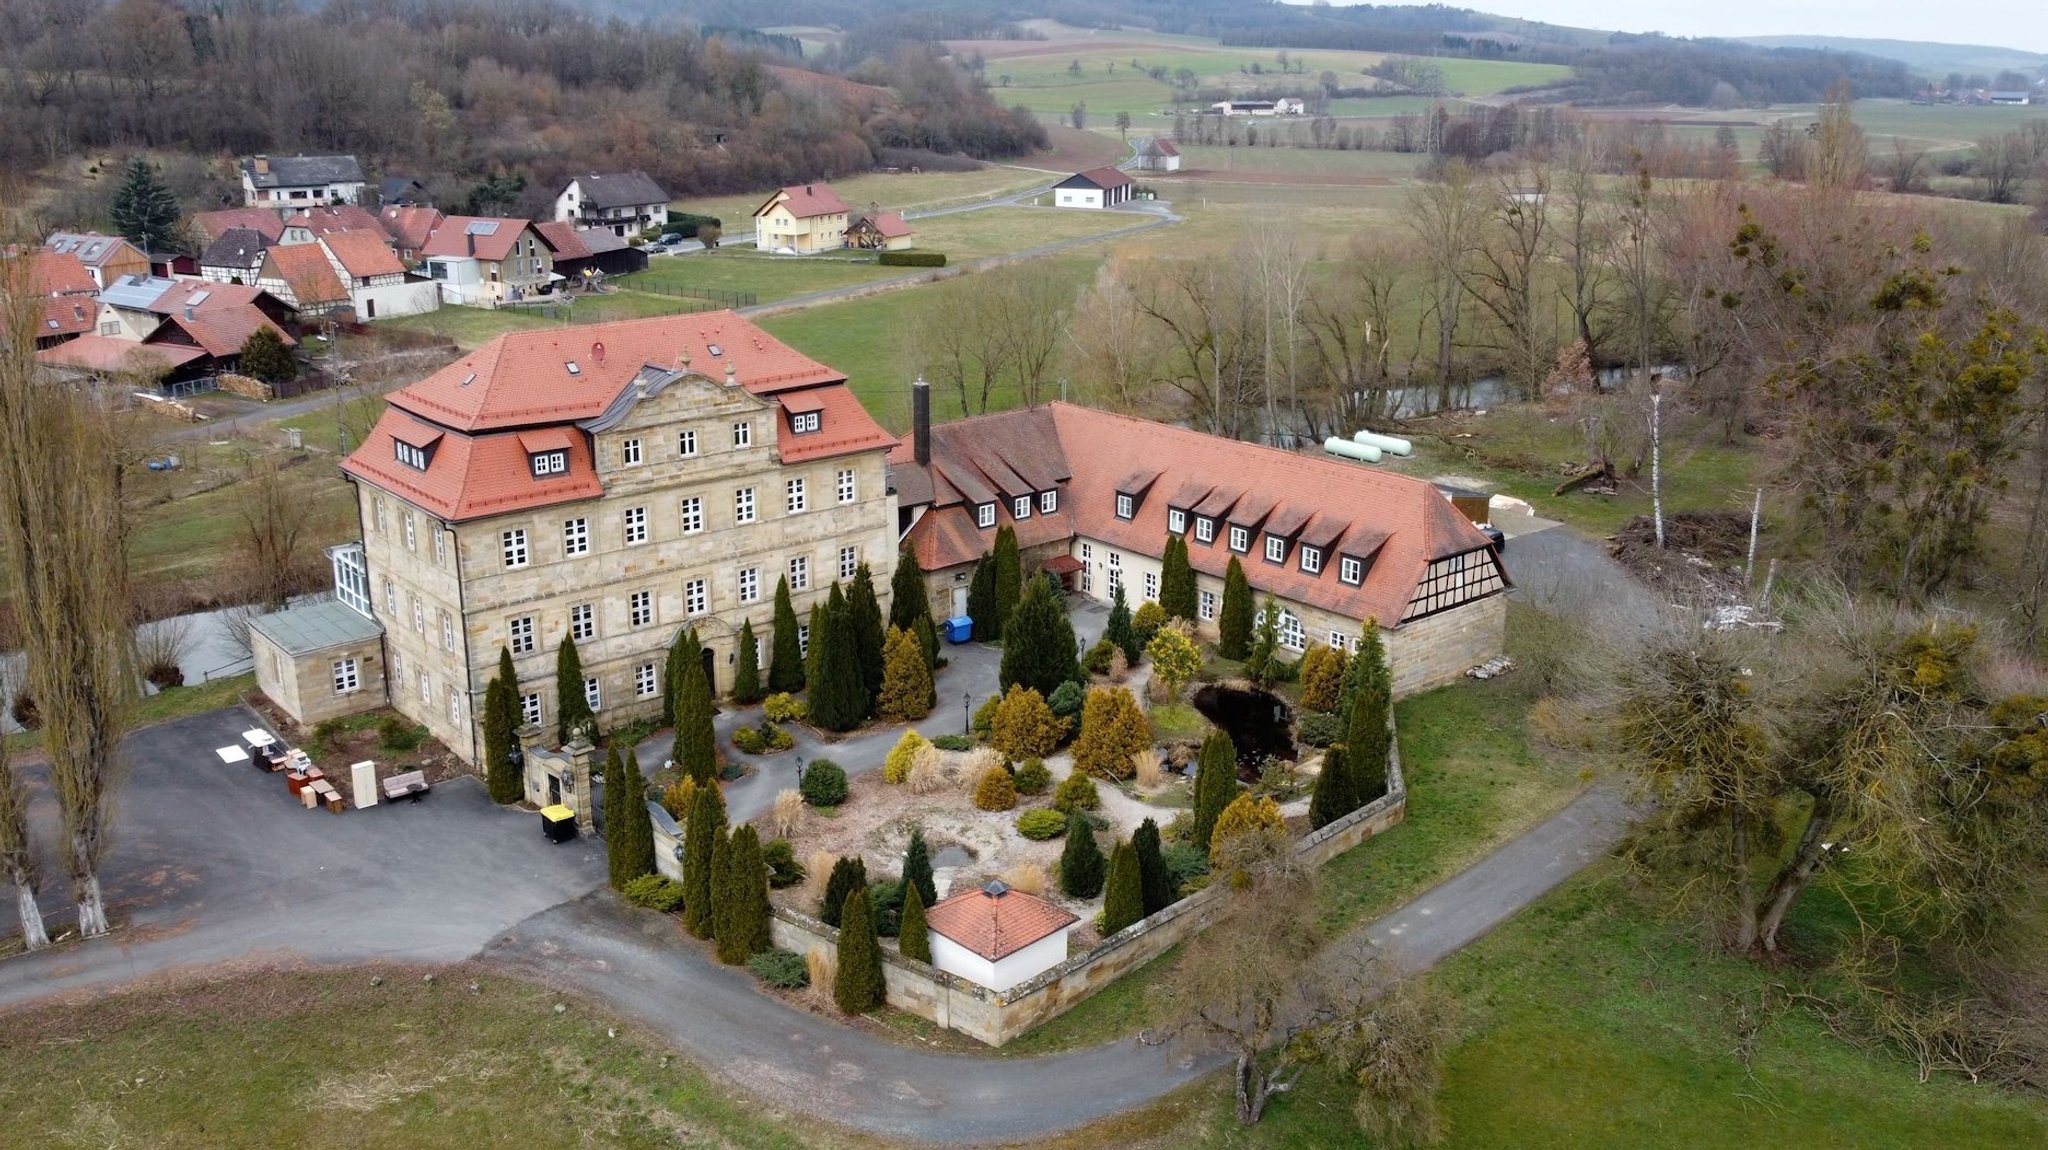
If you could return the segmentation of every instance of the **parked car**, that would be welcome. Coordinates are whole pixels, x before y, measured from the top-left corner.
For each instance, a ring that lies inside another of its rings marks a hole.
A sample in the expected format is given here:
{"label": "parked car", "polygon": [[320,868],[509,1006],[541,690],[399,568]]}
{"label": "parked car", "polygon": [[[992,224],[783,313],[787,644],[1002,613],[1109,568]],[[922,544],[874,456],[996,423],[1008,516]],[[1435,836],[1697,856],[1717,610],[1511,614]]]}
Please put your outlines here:
{"label": "parked car", "polygon": [[664,243],[658,242],[648,246],[644,250],[649,255],[667,254],[670,250],[668,246]]}
{"label": "parked car", "polygon": [[1491,542],[1496,553],[1504,551],[1506,536],[1500,529],[1490,524],[1478,524],[1478,528]]}
{"label": "parked car", "polygon": [[679,232],[668,232],[663,234],[658,238],[657,243],[665,246],[677,244],[683,237]]}

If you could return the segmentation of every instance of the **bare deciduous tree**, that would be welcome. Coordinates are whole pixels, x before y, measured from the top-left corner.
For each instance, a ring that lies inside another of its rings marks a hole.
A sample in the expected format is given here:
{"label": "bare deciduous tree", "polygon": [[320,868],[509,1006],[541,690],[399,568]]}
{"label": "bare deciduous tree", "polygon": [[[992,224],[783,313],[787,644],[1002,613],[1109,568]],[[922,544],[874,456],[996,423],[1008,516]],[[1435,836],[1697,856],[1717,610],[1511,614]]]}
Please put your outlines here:
{"label": "bare deciduous tree", "polygon": [[1427,283],[1426,309],[1433,319],[1438,408],[1450,407],[1454,367],[1453,356],[1483,213],[1470,169],[1461,160],[1453,160],[1442,165],[1438,178],[1421,186],[1408,200],[1406,224],[1418,241]]}
{"label": "bare deciduous tree", "polygon": [[1149,405],[1146,389],[1165,350],[1160,327],[1142,313],[1128,284],[1129,278],[1146,274],[1144,265],[1115,256],[1097,272],[1094,288],[1080,305],[1069,328],[1070,361],[1083,397],[1096,405],[1124,412],[1136,412]]}
{"label": "bare deciduous tree", "polygon": [[1499,331],[1499,346],[1507,361],[1509,379],[1524,398],[1541,400],[1544,381],[1554,361],[1556,341],[1548,323],[1549,309],[1539,303],[1538,282],[1550,254],[1548,203],[1550,179],[1547,167],[1538,164],[1519,177],[1505,175],[1489,189],[1493,197],[1473,255],[1472,295],[1491,316]]}
{"label": "bare deciduous tree", "polygon": [[[27,820],[26,798],[9,761],[4,738],[0,738],[0,870],[15,890],[18,914],[24,946],[31,951],[47,946],[49,941],[37,900],[38,872],[37,858]],[[0,696],[12,698],[12,692],[0,683]]]}
{"label": "bare deciduous tree", "polygon": [[283,609],[292,591],[293,569],[298,559],[304,524],[302,509],[295,503],[281,462],[271,458],[256,458],[249,463],[247,478],[239,485],[237,513],[240,524],[240,544],[243,568],[250,580],[254,598],[267,613]]}

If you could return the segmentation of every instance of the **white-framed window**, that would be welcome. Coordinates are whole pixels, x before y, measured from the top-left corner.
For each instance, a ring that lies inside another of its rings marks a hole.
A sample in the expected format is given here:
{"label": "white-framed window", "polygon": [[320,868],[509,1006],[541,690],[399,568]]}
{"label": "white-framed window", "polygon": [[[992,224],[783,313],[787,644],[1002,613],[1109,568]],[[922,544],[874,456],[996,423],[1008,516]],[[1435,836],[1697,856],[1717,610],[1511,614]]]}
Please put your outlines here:
{"label": "white-framed window", "polygon": [[374,499],[374,519],[377,530],[381,533],[388,532],[388,523],[387,504],[383,497],[379,496]]}
{"label": "white-framed window", "polygon": [[740,569],[738,576],[738,589],[740,601],[745,604],[759,600],[759,569],[754,567]]}
{"label": "white-framed window", "polygon": [[1301,620],[1293,612],[1282,609],[1278,623],[1278,636],[1280,645],[1287,650],[1299,652],[1305,648],[1305,637]]}
{"label": "white-framed window", "polygon": [[697,444],[697,432],[693,429],[679,431],[677,443],[679,457],[687,458],[696,456],[698,451]]}
{"label": "white-framed window", "polygon": [[979,527],[986,528],[994,526],[996,521],[996,508],[993,502],[977,505],[977,523]]}
{"label": "white-framed window", "polygon": [[690,496],[682,499],[680,503],[681,511],[680,518],[681,530],[684,535],[699,533],[704,529],[704,516],[702,498],[697,496]]}
{"label": "white-framed window", "polygon": [[601,687],[600,680],[596,677],[585,677],[583,685],[586,702],[593,713],[601,710]]}
{"label": "white-framed window", "polygon": [[838,470],[836,487],[838,503],[846,504],[855,502],[857,497],[856,472],[851,468]]}
{"label": "white-framed window", "polygon": [[1092,544],[1084,541],[1079,546],[1079,558],[1085,564],[1089,563],[1092,559]]}
{"label": "white-framed window", "polygon": [[647,626],[654,622],[654,613],[652,592],[647,590],[632,592],[629,597],[629,617],[630,625],[636,627]]}
{"label": "white-framed window", "polygon": [[1287,543],[1283,537],[1268,535],[1265,542],[1265,556],[1268,561],[1278,563],[1283,563],[1286,555]]}
{"label": "white-framed window", "polygon": [[1143,577],[1144,597],[1145,601],[1156,601],[1158,597],[1158,589],[1159,577],[1157,573],[1147,571]]}
{"label": "white-framed window", "polygon": [[564,521],[563,530],[564,552],[569,556],[583,555],[589,553],[589,530],[587,518],[580,517]]}
{"label": "white-framed window", "polygon": [[732,443],[735,450],[751,446],[751,421],[742,421],[733,423],[731,430]]}
{"label": "white-framed window", "polygon": [[1215,535],[1215,521],[1207,517],[1197,517],[1195,525],[1195,532],[1198,542],[1206,544],[1213,542]]}
{"label": "white-framed window", "polygon": [[793,433],[800,434],[817,432],[820,427],[820,412],[804,412],[794,414],[791,421]]}
{"label": "white-framed window", "polygon": [[1249,542],[1249,534],[1246,528],[1233,525],[1229,529],[1229,549],[1242,554],[1248,550]]}
{"label": "white-framed window", "polygon": [[1362,582],[1363,570],[1363,564],[1359,559],[1347,555],[1340,557],[1339,572],[1340,581],[1348,585],[1357,585]]}
{"label": "white-framed window", "polygon": [[562,451],[536,453],[531,456],[531,467],[533,476],[539,478],[566,473],[566,452]]}
{"label": "white-framed window", "polygon": [[449,715],[451,723],[459,726],[462,722],[463,703],[461,691],[457,688],[451,687],[448,694],[449,708]]}
{"label": "white-framed window", "polygon": [[1306,573],[1316,574],[1320,572],[1322,558],[1320,549],[1316,547],[1303,545],[1299,551],[1299,569]]}
{"label": "white-framed window", "polygon": [[639,465],[642,461],[642,441],[638,438],[632,438],[623,441],[621,445],[621,454],[622,464],[628,466]]}
{"label": "white-framed window", "polygon": [[1175,534],[1183,533],[1186,528],[1186,513],[1179,509],[1169,509],[1168,516],[1168,531]]}
{"label": "white-framed window", "polygon": [[643,506],[624,509],[623,518],[624,541],[628,546],[644,544],[648,539],[647,522],[647,511]]}
{"label": "white-framed window", "polygon": [[1217,598],[1214,592],[1204,590],[1199,592],[1198,612],[1201,620],[1210,621],[1216,617]]}
{"label": "white-framed window", "polygon": [[512,618],[508,623],[508,646],[513,655],[532,653],[535,648],[535,629],[533,616]]}
{"label": "white-framed window", "polygon": [[410,593],[413,618],[416,632],[422,635],[426,633],[424,606],[416,593]]}
{"label": "white-framed window", "polygon": [[543,716],[542,707],[542,695],[538,692],[530,692],[521,695],[520,704],[522,722],[528,724],[540,724]]}
{"label": "white-framed window", "polygon": [[840,580],[851,580],[856,576],[858,568],[858,548],[853,546],[845,546],[840,549],[838,569]]}
{"label": "white-framed window", "polygon": [[634,678],[636,696],[643,698],[653,697],[658,691],[656,664],[648,663],[636,666]]}
{"label": "white-framed window", "polygon": [[395,458],[400,462],[416,470],[425,471],[428,467],[426,452],[419,447],[394,439]]}
{"label": "white-framed window", "polygon": [[395,583],[391,577],[387,576],[383,580],[383,606],[387,613],[396,615],[398,610],[398,601],[395,590]]}
{"label": "white-framed window", "polygon": [[390,667],[391,679],[397,690],[403,691],[404,677],[404,664],[401,652],[394,650],[390,654]]}
{"label": "white-framed window", "polygon": [[799,624],[798,631],[799,652],[800,656],[807,656],[810,633],[808,624]]}
{"label": "white-framed window", "polygon": [[526,529],[511,529],[503,532],[501,538],[502,555],[504,566],[509,569],[522,568],[527,566],[529,555]]}
{"label": "white-framed window", "polygon": [[332,666],[334,690],[336,694],[346,694],[360,689],[360,680],[358,670],[358,662],[354,657],[334,661]]}
{"label": "white-framed window", "polygon": [[1131,496],[1120,493],[1116,497],[1116,515],[1119,519],[1130,520],[1134,515],[1134,501]]}
{"label": "white-framed window", "polygon": [[1032,500],[1029,495],[1016,497],[1013,501],[1013,518],[1019,520],[1028,519],[1032,509]]}
{"label": "white-framed window", "polygon": [[1083,541],[1079,546],[1079,557],[1082,567],[1080,574],[1080,584],[1082,592],[1092,592],[1093,586],[1092,545]]}
{"label": "white-framed window", "polygon": [[1041,514],[1052,514],[1058,509],[1058,490],[1047,490],[1039,494],[1039,510]]}
{"label": "white-framed window", "polygon": [[416,519],[415,514],[410,510],[405,510],[402,515],[402,522],[405,545],[409,551],[417,551]]}
{"label": "white-framed window", "polygon": [[423,705],[430,705],[432,700],[431,680],[429,674],[423,670],[418,673],[418,682],[420,698]]}
{"label": "white-framed window", "polygon": [[445,610],[441,610],[439,620],[444,650],[451,652],[455,650],[455,633],[454,618]]}
{"label": "white-framed window", "polygon": [[1108,582],[1108,590],[1113,596],[1122,586],[1123,580],[1120,553],[1112,551],[1107,554]]}
{"label": "white-framed window", "polygon": [[578,642],[588,641],[595,636],[594,607],[590,604],[577,604],[571,606],[569,614],[571,638]]}
{"label": "white-framed window", "polygon": [[788,514],[796,514],[805,511],[807,503],[806,482],[802,477],[788,479],[786,486],[786,506]]}
{"label": "white-framed window", "polygon": [[434,554],[436,564],[445,566],[447,559],[447,540],[450,533],[436,528],[433,532]]}
{"label": "white-framed window", "polygon": [[1350,638],[1343,631],[1333,630],[1329,633],[1329,645],[1332,650],[1345,652]]}
{"label": "white-framed window", "polygon": [[708,611],[708,583],[703,577],[685,581],[684,590],[686,613],[692,616],[701,615]]}
{"label": "white-framed window", "polygon": [[756,514],[755,499],[755,489],[750,487],[735,490],[735,519],[737,523],[745,524],[754,522]]}
{"label": "white-framed window", "polygon": [[788,563],[788,572],[791,591],[802,591],[808,589],[808,557],[798,556],[790,559]]}

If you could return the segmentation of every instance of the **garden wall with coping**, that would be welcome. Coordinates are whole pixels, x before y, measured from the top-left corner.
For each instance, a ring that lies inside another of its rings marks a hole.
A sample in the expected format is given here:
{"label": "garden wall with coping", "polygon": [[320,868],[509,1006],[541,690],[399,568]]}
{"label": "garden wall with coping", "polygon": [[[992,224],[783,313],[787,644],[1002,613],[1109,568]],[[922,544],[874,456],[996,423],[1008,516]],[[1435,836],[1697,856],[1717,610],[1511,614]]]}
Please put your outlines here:
{"label": "garden wall with coping", "polygon": [[[1138,968],[1194,934],[1214,916],[1224,900],[1223,888],[1205,888],[1100,942],[1096,947],[1016,986],[997,991],[883,948],[887,1004],[998,1047],[1068,1010],[1131,970]],[[1401,822],[1405,816],[1406,788],[1397,745],[1389,756],[1388,794],[1295,842],[1294,855],[1316,867]],[[777,906],[771,908],[770,933],[775,946],[801,954],[820,949],[836,957],[838,931],[815,918]]]}

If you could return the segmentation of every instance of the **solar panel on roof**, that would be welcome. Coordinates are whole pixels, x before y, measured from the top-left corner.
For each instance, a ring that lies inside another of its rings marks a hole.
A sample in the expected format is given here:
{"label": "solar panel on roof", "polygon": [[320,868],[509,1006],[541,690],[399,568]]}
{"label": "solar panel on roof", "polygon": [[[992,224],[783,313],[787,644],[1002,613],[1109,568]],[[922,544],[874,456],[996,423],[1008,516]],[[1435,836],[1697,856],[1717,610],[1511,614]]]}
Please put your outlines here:
{"label": "solar panel on roof", "polygon": [[470,235],[495,235],[499,227],[498,221],[492,220],[473,221],[466,225],[465,232]]}
{"label": "solar panel on roof", "polygon": [[210,292],[206,290],[200,290],[193,293],[187,300],[187,306],[197,306],[203,303],[209,297]]}

